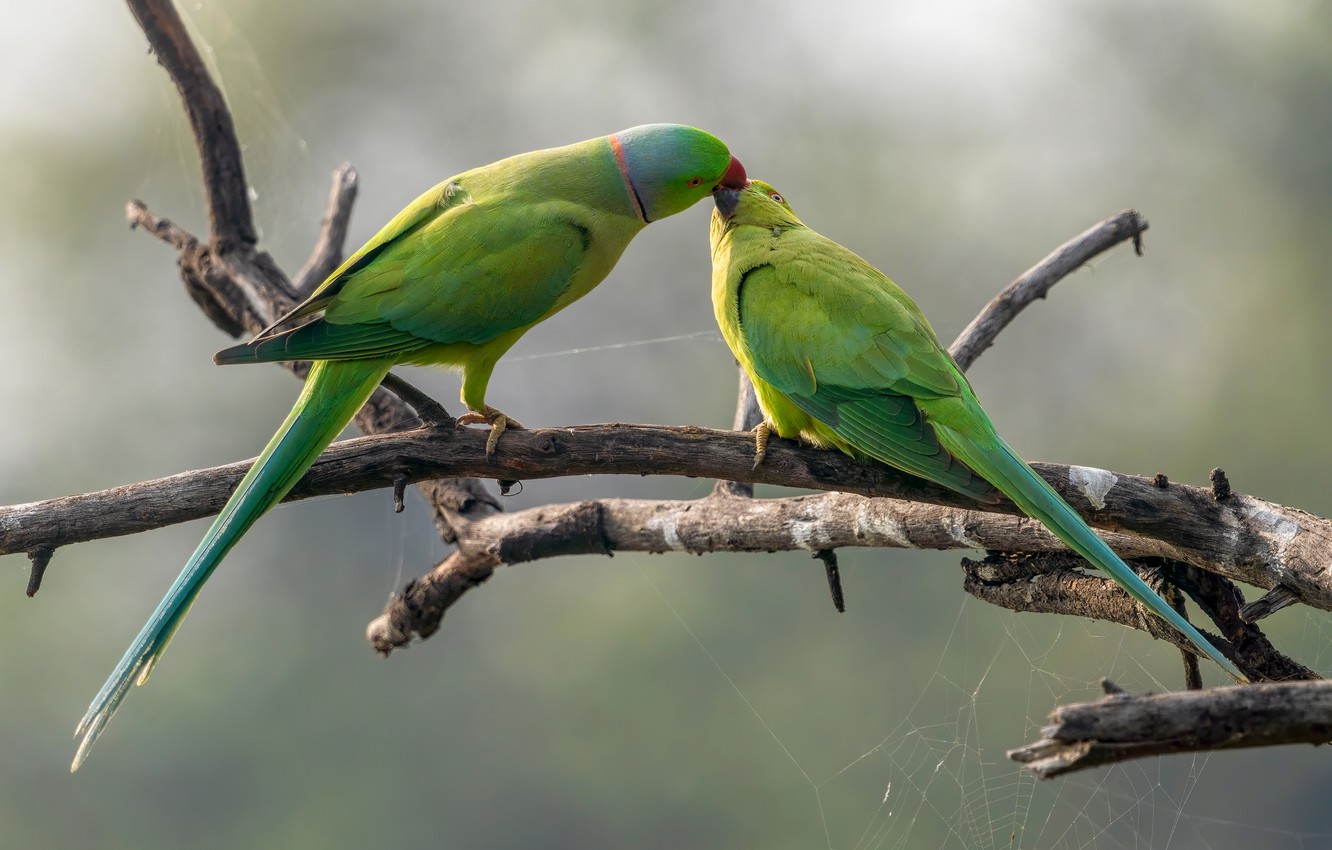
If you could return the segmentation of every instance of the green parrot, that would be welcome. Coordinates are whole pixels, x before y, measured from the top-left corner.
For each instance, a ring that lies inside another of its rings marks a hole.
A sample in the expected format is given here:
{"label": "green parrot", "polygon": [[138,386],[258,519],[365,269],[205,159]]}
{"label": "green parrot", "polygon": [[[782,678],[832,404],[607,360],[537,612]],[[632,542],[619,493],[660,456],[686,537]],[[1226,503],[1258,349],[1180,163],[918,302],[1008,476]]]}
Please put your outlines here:
{"label": "green parrot", "polygon": [[[217,353],[218,364],[315,360],[296,405],[237,488],[162,601],[91,704],[74,734],[83,735],[70,770],[77,770],[134,682],[144,683],[212,571],[257,518],[282,499],[345,426],[395,364],[439,365],[462,370],[461,400],[472,413],[458,419],[460,424],[489,423],[488,455],[505,427],[522,427],[485,402],[485,389],[497,360],[530,328],[583,296],[606,277],[633,237],[649,223],[682,211],[708,196],[718,184],[744,185],[744,168],[719,139],[693,127],[656,123],[562,147],[522,154],[454,176],[420,196],[327,278],[308,299],[252,341]],[[276,327],[323,314],[285,332]]]}
{"label": "green parrot", "polygon": [[713,307],[724,338],[753,383],[766,420],[756,428],[756,466],[762,462],[770,432],[838,450],[854,457],[874,459],[982,501],[995,502],[995,488],[1181,633],[1238,681],[1247,681],[1241,672],[1188,622],[1143,582],[1052,488],[1000,438],[966,380],[915,303],[901,288],[855,253],[806,227],[779,193],[767,184],[754,180],[745,186],[721,185],[716,191],[711,230]]}

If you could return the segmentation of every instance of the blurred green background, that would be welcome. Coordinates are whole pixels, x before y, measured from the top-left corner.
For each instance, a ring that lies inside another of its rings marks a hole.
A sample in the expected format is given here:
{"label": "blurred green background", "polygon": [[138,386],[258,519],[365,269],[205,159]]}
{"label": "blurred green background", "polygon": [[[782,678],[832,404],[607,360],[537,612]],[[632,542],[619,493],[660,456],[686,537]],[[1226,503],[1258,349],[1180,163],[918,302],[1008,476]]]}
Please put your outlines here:
{"label": "blurred green background", "polygon": [[[0,846],[9,847],[1181,847],[1332,847],[1332,760],[1312,747],[1150,761],[1037,785],[1002,754],[1031,738],[1053,704],[1092,696],[1104,674],[1133,690],[1179,687],[1178,653],[1110,626],[997,611],[963,596],[956,553],[842,552],[849,613],[834,615],[818,564],[801,555],[565,559],[506,570],[451,612],[435,639],[380,661],[361,632],[401,583],[446,554],[418,499],[399,517],[382,491],[285,507],[258,525],[215,577],[150,687],[139,690],[79,775],[68,776],[73,724],[194,546],[201,523],[59,550],[41,595],[25,600],[26,559],[7,557],[0,597]],[[755,176],[776,183],[810,224],[864,254],[912,292],[947,341],[1000,286],[1072,234],[1130,205],[1151,219],[1145,259],[1118,248],[1024,315],[971,372],[998,427],[1023,455],[1201,482],[1220,464],[1240,491],[1332,515],[1327,260],[1332,221],[1332,7],[1319,3],[962,0],[861,3],[404,2],[205,0],[184,7],[236,111],[266,248],[291,272],[308,256],[335,164],[352,161],[363,178],[351,239],[357,245],[421,190],[469,166],[650,121],[691,122],[723,137]],[[14,4],[0,33],[0,314],[1,504],[77,493],[255,455],[290,406],[298,385],[278,368],[213,369],[209,355],[227,343],[183,296],[170,249],[125,227],[123,205],[132,196],[199,233],[204,225],[196,158],[174,91],[122,3]],[[490,400],[531,426],[606,421],[729,425],[735,381],[732,359],[715,336],[566,356],[547,353],[711,330],[703,206],[645,231],[601,290],[530,334],[495,373]],[[511,508],[592,496],[699,497],[708,481],[591,478],[530,482]],[[1329,615],[1289,609],[1268,622],[1280,645],[1326,673]],[[411,376],[456,407],[456,378],[418,371]]]}

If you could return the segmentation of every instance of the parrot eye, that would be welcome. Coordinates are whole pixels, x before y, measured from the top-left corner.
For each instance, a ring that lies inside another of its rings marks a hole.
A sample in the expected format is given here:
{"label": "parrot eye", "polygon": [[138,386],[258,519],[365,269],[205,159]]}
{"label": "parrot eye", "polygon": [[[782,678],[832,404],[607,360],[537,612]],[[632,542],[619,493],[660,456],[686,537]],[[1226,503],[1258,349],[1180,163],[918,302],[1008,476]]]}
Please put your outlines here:
{"label": "parrot eye", "polygon": [[688,181],[688,186],[692,188],[700,186],[703,183],[702,178],[698,177],[694,177]]}
{"label": "parrot eye", "polygon": [[771,192],[769,195],[770,198],[779,203],[784,203],[784,199],[779,193],[775,192]]}

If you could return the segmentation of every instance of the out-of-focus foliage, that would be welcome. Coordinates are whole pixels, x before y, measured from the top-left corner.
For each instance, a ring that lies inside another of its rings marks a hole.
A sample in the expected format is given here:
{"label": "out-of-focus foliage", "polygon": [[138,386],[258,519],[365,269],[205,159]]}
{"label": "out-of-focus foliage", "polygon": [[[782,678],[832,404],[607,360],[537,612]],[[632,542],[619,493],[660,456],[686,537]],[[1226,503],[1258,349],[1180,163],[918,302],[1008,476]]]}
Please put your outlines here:
{"label": "out-of-focus foliage", "polygon": [[[434,640],[380,663],[362,641],[361,627],[404,580],[444,553],[418,501],[399,517],[377,493],[284,508],[259,524],[212,582],[151,686],[137,691],[85,770],[68,777],[72,724],[193,547],[199,525],[60,550],[40,596],[23,599],[26,560],[10,556],[2,590],[0,845],[32,847],[703,846],[1291,846],[1332,829],[1325,799],[1332,777],[1325,752],[1304,749],[1169,760],[1036,787],[1004,759],[1057,701],[1089,696],[1103,674],[1132,689],[1179,686],[1174,651],[1109,627],[1001,613],[962,598],[955,554],[843,552],[849,613],[833,615],[818,565],[799,555],[575,559],[507,570],[453,611]],[[235,108],[266,246],[287,269],[299,268],[315,235],[332,166],[348,159],[363,177],[352,240],[362,240],[427,185],[472,165],[649,121],[694,122],[727,140],[752,174],[777,184],[811,225],[863,253],[912,292],[948,340],[996,289],[1066,237],[1124,206],[1151,219],[1143,260],[1120,248],[1023,316],[972,372],[999,430],[1024,454],[1198,482],[1222,464],[1239,490],[1332,514],[1327,261],[1332,219],[1332,14],[1326,4],[1007,2],[808,3],[404,2],[205,0],[184,6]],[[196,231],[204,225],[195,157],[174,91],[124,7],[15,5],[0,32],[0,353],[0,503],[36,500],[253,456],[285,413],[298,388],[276,368],[213,369],[208,356],[226,343],[182,294],[170,249],[125,228],[122,206],[132,196]],[[735,367],[720,341],[708,338],[557,357],[523,356],[709,330],[706,209],[650,227],[601,290],[528,336],[492,381],[491,400],[529,425],[614,420],[725,425],[731,417]],[[708,482],[661,479],[533,481],[510,507],[599,495],[701,496]],[[1289,610],[1271,621],[1276,637],[1306,662],[1327,669],[1328,615]],[[449,402],[458,389],[451,375],[412,375]]]}

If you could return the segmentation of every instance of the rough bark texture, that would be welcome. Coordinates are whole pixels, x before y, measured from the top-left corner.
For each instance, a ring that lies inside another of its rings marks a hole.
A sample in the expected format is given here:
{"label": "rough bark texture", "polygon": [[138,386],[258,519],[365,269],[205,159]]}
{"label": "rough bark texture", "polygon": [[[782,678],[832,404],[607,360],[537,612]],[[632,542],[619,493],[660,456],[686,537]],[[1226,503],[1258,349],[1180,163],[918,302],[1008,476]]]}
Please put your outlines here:
{"label": "rough bark texture", "polygon": [[1007,754],[1044,779],[1075,771],[1155,755],[1299,743],[1320,744],[1332,740],[1332,683],[1320,681],[1266,684],[1162,694],[1112,694],[1096,702],[1060,706],[1051,713],[1049,725],[1043,727],[1041,739]]}
{"label": "rough bark texture", "polygon": [[[1023,541],[1046,534],[1039,524],[1022,518],[1010,503],[979,507],[962,496],[885,467],[864,465],[842,455],[773,439],[764,464],[752,469],[753,439],[749,434],[700,428],[612,424],[507,432],[492,459],[485,458],[485,432],[460,428],[424,429],[344,441],[330,448],[292,492],[292,499],[392,486],[400,475],[410,482],[467,475],[515,481],[588,474],[673,475],[792,486],[906,500],[913,504],[893,507],[891,519],[877,513],[875,521],[905,528],[952,528],[949,548],[993,548],[1019,552],[1029,547]],[[1173,483],[1161,488],[1152,479],[1055,464],[1034,465],[1092,525],[1110,531],[1134,533],[1140,540],[1111,539],[1128,556],[1154,555],[1191,564],[1262,587],[1289,586],[1309,605],[1332,610],[1332,522],[1303,512],[1235,493],[1218,503],[1207,490]],[[249,465],[243,462],[88,494],[0,508],[0,554],[141,531],[216,513]],[[804,517],[791,533],[806,534],[802,548],[821,549],[857,544],[865,536],[863,512],[830,510]],[[388,394],[383,403],[361,417],[372,427],[391,427],[412,415],[397,409]],[[714,518],[721,526],[743,524],[737,516]],[[804,504],[807,512],[840,503],[825,501]],[[735,551],[722,545],[710,551]]]}

